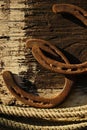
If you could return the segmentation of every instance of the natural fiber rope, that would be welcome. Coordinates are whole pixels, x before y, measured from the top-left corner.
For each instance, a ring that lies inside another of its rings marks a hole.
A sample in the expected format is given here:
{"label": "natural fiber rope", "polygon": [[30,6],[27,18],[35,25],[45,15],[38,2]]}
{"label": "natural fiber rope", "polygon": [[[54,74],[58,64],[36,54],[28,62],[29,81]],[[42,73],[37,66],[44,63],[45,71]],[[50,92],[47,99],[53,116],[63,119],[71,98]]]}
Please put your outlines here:
{"label": "natural fiber rope", "polygon": [[2,118],[0,118],[0,124],[4,126],[5,126],[9,127],[8,126],[12,128],[16,129],[20,130],[18,129],[23,130],[32,130],[30,129],[38,130],[42,130],[40,129],[47,130],[75,130],[80,129],[87,128],[87,122],[75,124],[67,125],[59,126],[61,125],[57,126],[48,126],[34,125],[27,124],[14,121]]}
{"label": "natural fiber rope", "polygon": [[22,130],[39,129],[44,128],[42,129],[47,129],[51,130],[52,129],[67,130],[69,129],[74,130],[81,129],[87,127],[87,105],[77,107],[69,108],[63,108],[57,109],[59,108],[53,109],[39,109],[23,107],[11,106],[0,105],[0,114],[10,115],[20,117],[22,116],[26,118],[26,117],[41,118],[47,120],[52,120],[50,121],[54,120],[58,121],[67,122],[72,121],[70,122],[75,122],[75,123],[79,121],[80,122],[85,121],[84,123],[72,124],[73,125],[57,126],[44,126],[41,124],[43,126],[35,125],[31,125],[18,122],[17,122],[10,120],[2,118],[0,118],[0,125],[7,126],[14,128],[20,129],[19,128]]}
{"label": "natural fiber rope", "polygon": [[65,118],[69,119],[67,118],[71,119],[69,118],[73,119],[72,118],[76,119],[80,118],[79,119],[87,118],[87,105],[82,106],[78,107],[69,108],[61,109],[63,108],[59,109],[58,108],[54,109],[42,109],[28,108],[24,107],[23,109],[23,107],[9,106],[0,105],[0,113],[3,114],[18,116],[28,117],[43,118],[43,119],[46,118],[54,119],[57,120],[55,119],[59,120],[63,119],[64,121],[64,118],[67,119]]}

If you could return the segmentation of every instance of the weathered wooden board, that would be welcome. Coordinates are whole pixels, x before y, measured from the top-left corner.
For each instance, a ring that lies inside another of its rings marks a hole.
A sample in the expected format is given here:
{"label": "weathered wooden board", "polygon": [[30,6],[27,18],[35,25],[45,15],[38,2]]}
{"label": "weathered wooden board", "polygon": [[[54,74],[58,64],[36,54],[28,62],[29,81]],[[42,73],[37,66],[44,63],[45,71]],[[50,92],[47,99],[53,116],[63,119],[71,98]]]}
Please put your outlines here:
{"label": "weathered wooden board", "polygon": [[[25,43],[26,39],[31,38],[41,38],[49,41],[53,44],[58,46],[59,47],[63,50],[64,50],[66,56],[67,56],[71,63],[81,63],[79,62],[87,61],[87,28],[82,25],[79,21],[69,15],[59,15],[61,14],[55,15],[52,11],[52,5],[55,3],[69,3],[77,5],[87,10],[87,1],[85,0],[78,0],[80,1],[72,0],[73,1],[67,0],[49,0],[45,1],[41,0],[14,0],[0,0],[0,102],[4,104],[20,104],[20,102],[15,100],[15,98],[11,95],[7,89],[2,77],[2,75],[3,71],[8,70],[9,70],[21,77],[23,79],[18,81],[25,85],[28,86],[28,80],[35,84],[39,89],[38,90],[41,95],[45,95],[48,96],[49,94],[52,95],[59,91],[59,89],[57,89],[62,87],[64,82],[61,78],[61,77],[63,77],[58,74],[45,69],[39,65],[33,57],[30,50],[26,50],[25,47]],[[87,104],[87,99],[86,101],[87,95],[87,75],[83,76],[78,76],[76,84],[74,85],[70,94],[65,102],[60,106],[65,107],[66,107],[82,105]],[[33,90],[32,86],[30,89]]]}

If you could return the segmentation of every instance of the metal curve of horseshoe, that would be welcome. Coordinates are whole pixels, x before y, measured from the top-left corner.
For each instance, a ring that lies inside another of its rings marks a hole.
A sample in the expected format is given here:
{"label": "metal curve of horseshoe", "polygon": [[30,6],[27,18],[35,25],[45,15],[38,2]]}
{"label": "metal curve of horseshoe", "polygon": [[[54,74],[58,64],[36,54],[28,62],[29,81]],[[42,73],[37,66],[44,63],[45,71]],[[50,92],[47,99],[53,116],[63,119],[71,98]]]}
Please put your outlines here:
{"label": "metal curve of horseshoe", "polygon": [[[30,48],[32,49],[32,53],[34,57],[41,65],[47,69],[51,70],[51,71],[60,73],[65,75],[65,83],[62,91],[58,95],[54,97],[54,96],[50,98],[47,98],[39,96],[26,92],[18,86],[17,82],[16,82],[13,73],[9,71],[5,71],[3,74],[3,78],[5,82],[7,87],[12,94],[19,100],[28,105],[31,106],[39,108],[49,108],[54,107],[62,102],[66,97],[69,93],[72,86],[74,82],[74,78],[73,77],[78,74],[80,74],[87,73],[87,61],[83,62],[85,63],[75,64],[70,64],[67,58],[58,48],[47,41],[40,39],[28,39],[26,43],[26,48]],[[78,19],[85,25],[87,26],[87,11],[77,6],[69,4],[54,4],[52,8],[53,12],[56,13],[69,13],[74,16]],[[62,57],[61,58],[63,62],[53,59],[51,56],[60,57]],[[45,52],[50,54],[50,56],[51,57],[49,57],[43,53]]]}

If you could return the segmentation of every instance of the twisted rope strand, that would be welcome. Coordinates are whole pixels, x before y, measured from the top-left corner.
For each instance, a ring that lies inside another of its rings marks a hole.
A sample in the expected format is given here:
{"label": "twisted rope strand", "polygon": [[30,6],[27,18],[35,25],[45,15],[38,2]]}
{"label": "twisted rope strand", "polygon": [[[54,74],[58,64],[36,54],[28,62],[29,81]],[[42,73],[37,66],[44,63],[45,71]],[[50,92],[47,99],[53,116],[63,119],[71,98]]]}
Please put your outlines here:
{"label": "twisted rope strand", "polygon": [[42,130],[40,129],[47,130],[75,130],[80,129],[87,128],[87,122],[75,124],[60,126],[61,125],[57,126],[47,126],[33,125],[22,123],[10,120],[2,118],[0,118],[0,124],[3,126],[7,126],[8,128],[8,126],[15,129],[26,130],[32,130],[30,129],[38,130]]}
{"label": "twisted rope strand", "polygon": [[11,115],[16,116],[31,117],[38,118],[49,119],[54,120],[54,119],[58,121],[62,120],[66,120],[67,117],[67,120],[83,120],[81,119],[85,120],[87,117],[87,105],[79,107],[68,108],[62,109],[39,109],[31,108],[27,108],[12,106],[8,106],[0,105],[0,113],[3,114]]}

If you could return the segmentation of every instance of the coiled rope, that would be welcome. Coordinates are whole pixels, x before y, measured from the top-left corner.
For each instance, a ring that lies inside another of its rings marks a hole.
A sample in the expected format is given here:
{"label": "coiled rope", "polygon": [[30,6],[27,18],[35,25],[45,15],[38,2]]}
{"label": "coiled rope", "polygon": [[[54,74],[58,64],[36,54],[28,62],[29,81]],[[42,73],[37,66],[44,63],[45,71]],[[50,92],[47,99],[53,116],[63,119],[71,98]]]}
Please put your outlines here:
{"label": "coiled rope", "polygon": [[[41,129],[39,128],[47,129],[51,129],[66,130],[70,129],[72,130],[77,129],[75,130],[85,128],[87,127],[87,105],[77,107],[67,108],[63,108],[47,109],[38,109],[26,107],[9,106],[1,105],[0,105],[0,114],[13,116],[20,117],[30,118],[33,117],[31,118],[41,119],[50,120],[51,122],[53,121],[60,122],[60,121],[65,123],[65,125],[61,126],[55,126],[57,125],[53,126],[51,123],[50,126],[43,126],[42,124],[38,125],[39,124],[35,125],[32,125],[19,122],[10,120],[4,118],[0,118],[0,124],[4,126],[8,126],[14,128],[18,128],[18,129],[20,128],[21,130],[25,130],[26,127],[26,130],[30,129],[28,128],[37,129]],[[71,123],[73,124],[66,125],[66,123]]]}
{"label": "coiled rope", "polygon": [[77,107],[69,108],[61,109],[63,108],[59,109],[58,108],[56,109],[42,109],[28,108],[24,107],[23,109],[23,107],[9,106],[0,105],[0,114],[3,114],[17,116],[29,117],[40,118],[44,118],[42,119],[47,118],[58,120],[64,119],[65,117],[65,119],[68,118],[66,119],[70,118],[68,119],[72,118],[76,119],[81,118],[79,119],[87,118],[87,105]]}
{"label": "coiled rope", "polygon": [[11,126],[9,127],[17,129],[20,130],[18,129],[23,130],[32,130],[30,129],[38,130],[42,130],[40,129],[47,130],[45,129],[50,130],[55,130],[53,129],[58,130],[75,130],[80,129],[87,128],[87,122],[75,124],[70,125],[58,126],[45,126],[31,125],[23,123],[19,123],[15,121],[5,119],[1,118],[0,119],[0,123],[4,125],[5,124],[7,126]]}

